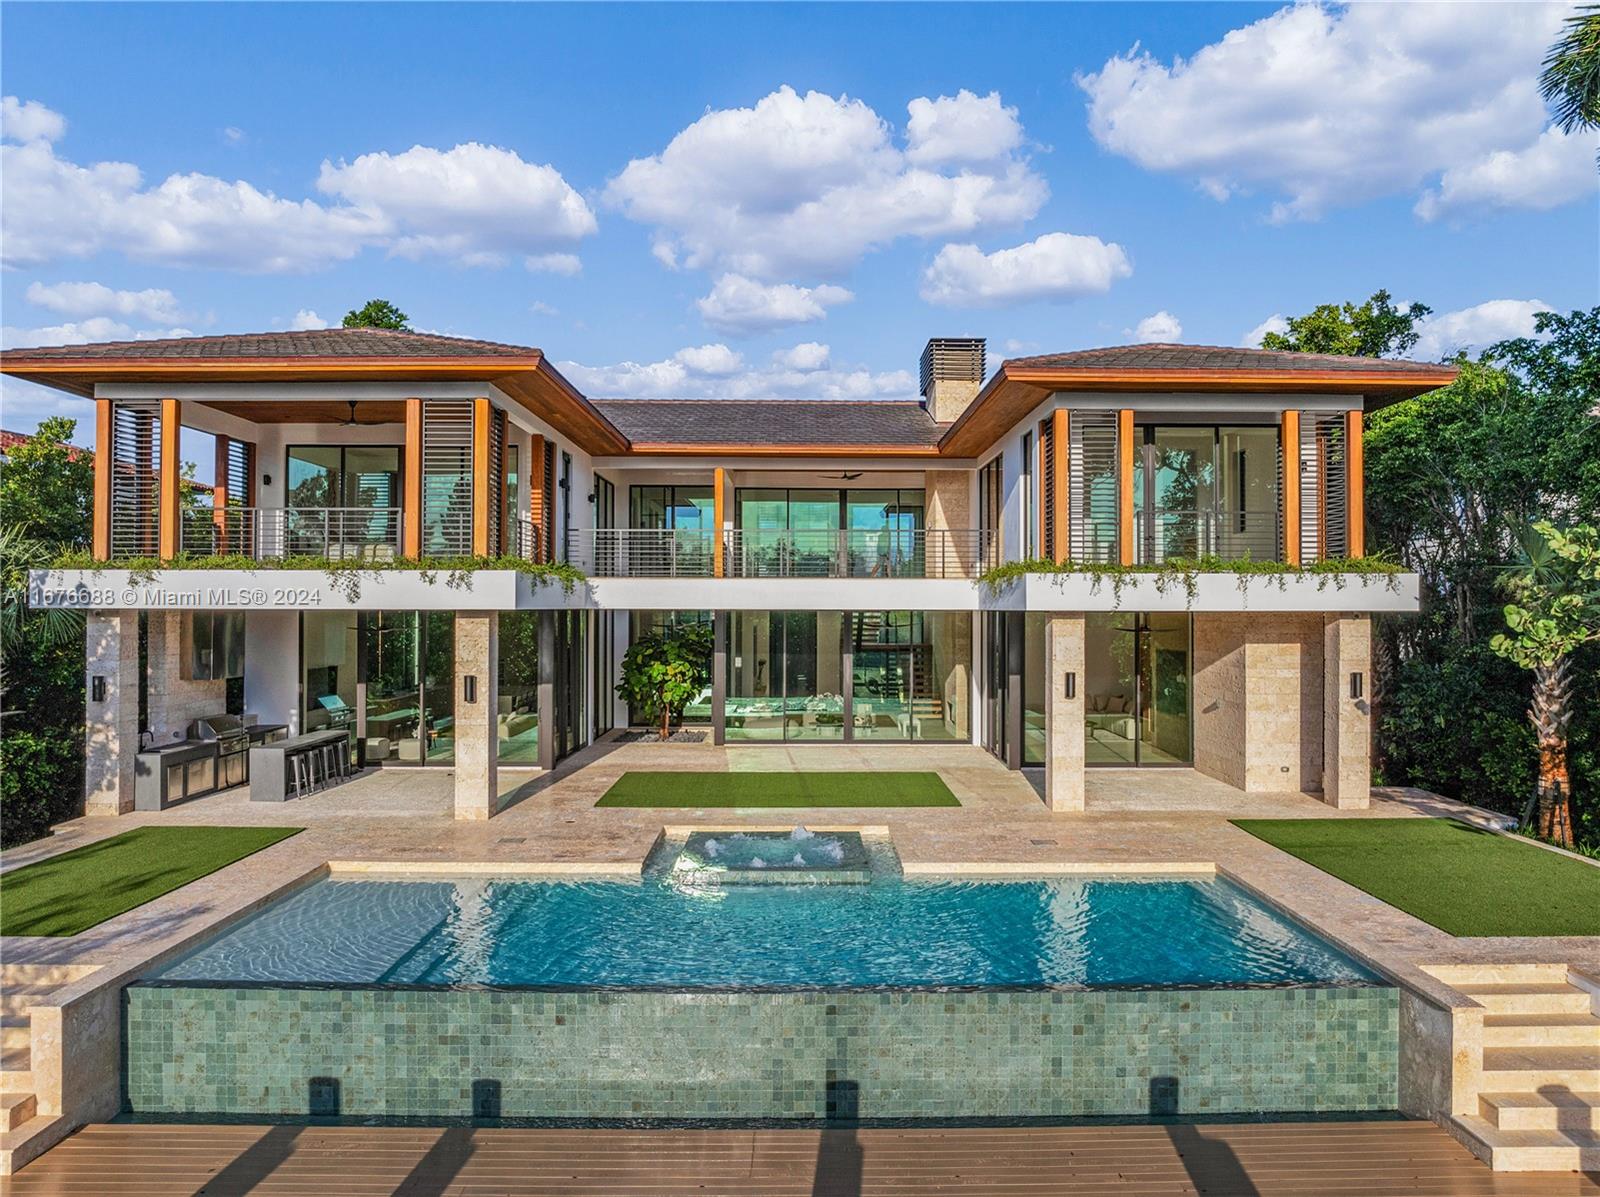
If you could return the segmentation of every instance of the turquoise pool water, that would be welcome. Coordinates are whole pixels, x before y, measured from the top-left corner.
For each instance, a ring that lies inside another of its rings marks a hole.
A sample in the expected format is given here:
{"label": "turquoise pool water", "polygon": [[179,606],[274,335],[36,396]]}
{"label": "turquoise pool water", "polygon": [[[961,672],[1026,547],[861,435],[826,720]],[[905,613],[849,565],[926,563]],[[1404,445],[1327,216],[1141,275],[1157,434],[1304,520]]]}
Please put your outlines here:
{"label": "turquoise pool water", "polygon": [[1106,878],[1010,880],[923,880],[880,875],[865,885],[694,886],[656,869],[638,883],[505,880],[323,880],[288,896],[192,952],[161,973],[161,981],[669,989],[912,989],[930,987],[1206,987],[1377,982],[1375,975],[1325,940],[1225,880]]}

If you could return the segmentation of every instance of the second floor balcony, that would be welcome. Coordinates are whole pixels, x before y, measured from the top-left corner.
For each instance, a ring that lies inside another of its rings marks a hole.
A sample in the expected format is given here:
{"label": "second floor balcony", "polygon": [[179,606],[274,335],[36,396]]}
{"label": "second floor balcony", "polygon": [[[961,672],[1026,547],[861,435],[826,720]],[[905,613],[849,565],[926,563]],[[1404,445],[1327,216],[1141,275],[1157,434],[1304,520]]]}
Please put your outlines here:
{"label": "second floor balcony", "polygon": [[593,577],[882,578],[974,578],[999,561],[995,534],[967,529],[729,529],[719,533],[712,529],[580,529],[568,534],[566,559]]}
{"label": "second floor balcony", "polygon": [[398,507],[292,507],[280,508],[227,506],[184,511],[181,551],[190,556],[237,555],[262,560],[307,556],[333,561],[394,559],[402,554],[402,509]]}

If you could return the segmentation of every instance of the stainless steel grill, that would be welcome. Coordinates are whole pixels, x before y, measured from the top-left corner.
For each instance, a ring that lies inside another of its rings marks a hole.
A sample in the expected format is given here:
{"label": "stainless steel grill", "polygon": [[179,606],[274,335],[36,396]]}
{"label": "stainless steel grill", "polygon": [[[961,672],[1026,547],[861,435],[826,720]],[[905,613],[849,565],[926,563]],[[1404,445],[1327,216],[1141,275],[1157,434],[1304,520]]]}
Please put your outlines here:
{"label": "stainless steel grill", "polygon": [[188,739],[216,743],[218,747],[217,784],[221,789],[248,782],[248,751],[250,746],[249,729],[240,717],[229,714],[213,714],[193,720],[188,727]]}

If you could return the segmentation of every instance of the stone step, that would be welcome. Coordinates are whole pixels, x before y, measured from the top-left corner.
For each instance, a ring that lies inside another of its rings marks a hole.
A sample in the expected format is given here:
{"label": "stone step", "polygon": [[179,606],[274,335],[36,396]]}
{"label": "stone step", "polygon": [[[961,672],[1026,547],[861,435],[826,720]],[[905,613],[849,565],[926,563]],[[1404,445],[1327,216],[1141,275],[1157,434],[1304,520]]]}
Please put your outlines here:
{"label": "stone step", "polygon": [[1481,1092],[1511,1092],[1534,1091],[1546,1086],[1563,1086],[1575,1092],[1600,1091],[1600,1047],[1501,1047],[1483,1049]]}
{"label": "stone step", "polygon": [[1492,1015],[1483,1018],[1483,1044],[1485,1048],[1510,1047],[1600,1047],[1600,1020],[1588,1014],[1537,1014]]}
{"label": "stone step", "polygon": [[62,1140],[75,1126],[63,1115],[37,1115],[13,1129],[0,1132],[0,1176],[10,1175]]}
{"label": "stone step", "polygon": [[8,989],[20,985],[47,985],[53,988],[61,987],[98,970],[101,965],[49,964],[25,964],[7,963],[0,970],[0,989]]}
{"label": "stone step", "polygon": [[1468,1146],[1497,1172],[1588,1171],[1600,1168],[1600,1132],[1584,1130],[1506,1130],[1496,1127],[1480,1116],[1457,1116],[1454,1120]]}
{"label": "stone step", "polygon": [[1590,996],[1583,991],[1564,983],[1540,983],[1478,985],[1461,991],[1468,997],[1482,1005],[1488,1013],[1501,1014],[1590,1013]]}
{"label": "stone step", "polygon": [[1542,1092],[1496,1093],[1480,1094],[1480,1113],[1488,1121],[1501,1130],[1536,1130],[1583,1129],[1600,1131],[1600,1092],[1573,1092],[1551,1087]]}
{"label": "stone step", "polygon": [[0,1132],[13,1130],[34,1117],[37,1112],[37,1099],[32,1092],[26,1093],[10,1093],[0,1094]]}
{"label": "stone step", "polygon": [[1507,964],[1428,965],[1424,970],[1443,982],[1463,991],[1481,986],[1501,984],[1538,984],[1565,983],[1569,976],[1567,964],[1542,964],[1513,963]]}

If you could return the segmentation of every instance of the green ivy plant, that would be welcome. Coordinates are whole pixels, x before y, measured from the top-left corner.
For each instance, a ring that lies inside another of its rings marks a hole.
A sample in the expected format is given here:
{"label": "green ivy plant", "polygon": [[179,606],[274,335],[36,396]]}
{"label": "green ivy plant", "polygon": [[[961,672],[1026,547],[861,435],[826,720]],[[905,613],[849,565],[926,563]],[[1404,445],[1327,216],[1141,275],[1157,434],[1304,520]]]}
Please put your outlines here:
{"label": "green ivy plant", "polygon": [[313,570],[323,572],[334,589],[352,603],[359,598],[362,578],[389,572],[414,572],[430,583],[441,573],[452,590],[469,588],[473,573],[484,571],[516,571],[542,584],[559,583],[567,595],[587,579],[580,569],[565,562],[541,563],[514,556],[440,556],[331,559],[307,554],[261,559],[243,555],[181,555],[165,561],[150,556],[103,562],[80,550],[61,554],[49,567],[58,570],[81,569],[98,575],[108,569],[127,569],[131,584],[149,583],[168,570],[233,570],[249,572],[266,571]]}
{"label": "green ivy plant", "polygon": [[1289,577],[1316,577],[1319,591],[1327,588],[1344,589],[1348,575],[1380,576],[1391,591],[1398,592],[1402,566],[1385,557],[1332,558],[1301,566],[1280,562],[1203,556],[1196,558],[1170,558],[1159,564],[1137,565],[1073,561],[1059,562],[1037,558],[1002,563],[984,572],[978,580],[993,593],[1029,574],[1051,576],[1059,586],[1072,577],[1088,577],[1092,593],[1099,593],[1103,585],[1110,583],[1115,603],[1120,607],[1124,590],[1137,579],[1150,578],[1161,596],[1181,587],[1190,607],[1196,599],[1201,574],[1235,574],[1240,592],[1247,595],[1251,578],[1266,578],[1281,591],[1286,589]]}
{"label": "green ivy plant", "polygon": [[625,653],[621,663],[622,678],[615,690],[648,719],[659,723],[660,737],[664,740],[669,737],[673,720],[681,723],[683,710],[710,682],[713,646],[711,626],[703,624],[682,625],[665,633],[653,633],[635,640]]}

